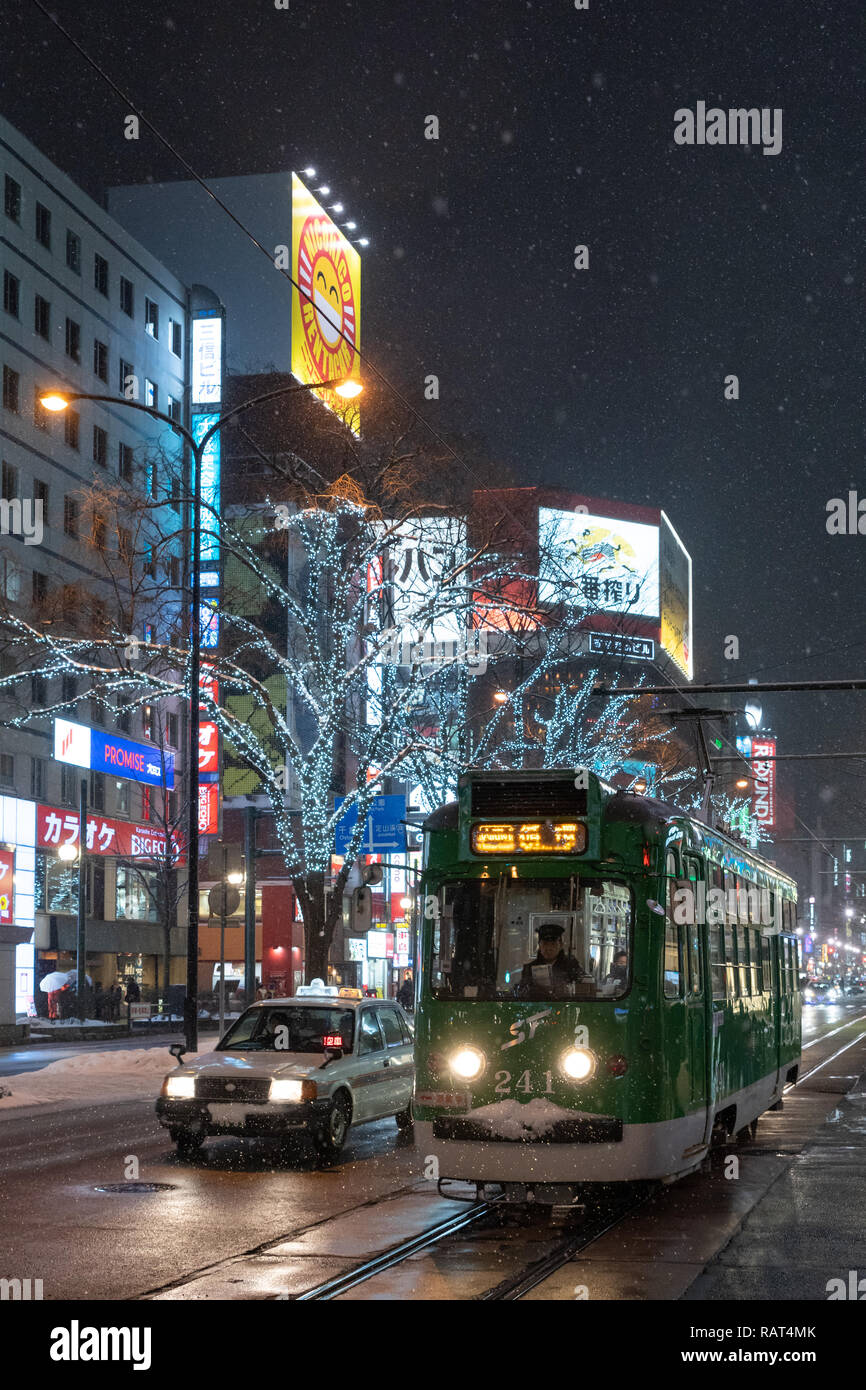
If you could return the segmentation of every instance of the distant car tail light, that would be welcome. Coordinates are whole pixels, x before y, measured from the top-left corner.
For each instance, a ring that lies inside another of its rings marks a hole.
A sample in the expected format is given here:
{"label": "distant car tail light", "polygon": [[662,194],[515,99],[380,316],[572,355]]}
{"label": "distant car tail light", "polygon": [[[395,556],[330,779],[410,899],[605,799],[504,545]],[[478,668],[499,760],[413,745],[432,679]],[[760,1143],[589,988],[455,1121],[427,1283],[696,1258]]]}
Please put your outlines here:
{"label": "distant car tail light", "polygon": [[271,1081],[269,1095],[270,1101],[282,1101],[297,1102],[317,1099],[318,1093],[317,1084],[313,1081],[296,1079],[275,1078]]}
{"label": "distant car tail light", "polygon": [[626,1057],[620,1054],[611,1056],[607,1061],[606,1066],[609,1073],[615,1076],[622,1076],[628,1071],[628,1062]]}
{"label": "distant car tail light", "polygon": [[193,1099],[195,1095],[195,1075],[174,1075],[170,1074],[165,1078],[162,1089],[163,1097]]}

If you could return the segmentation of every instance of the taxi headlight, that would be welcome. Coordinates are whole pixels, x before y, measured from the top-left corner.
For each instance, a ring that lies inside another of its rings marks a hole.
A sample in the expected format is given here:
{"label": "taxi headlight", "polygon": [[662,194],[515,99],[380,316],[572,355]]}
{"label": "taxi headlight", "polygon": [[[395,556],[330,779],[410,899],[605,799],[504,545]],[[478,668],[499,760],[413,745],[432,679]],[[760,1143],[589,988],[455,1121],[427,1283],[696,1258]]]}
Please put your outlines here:
{"label": "taxi headlight", "polygon": [[165,1079],[163,1086],[163,1093],[165,1097],[190,1099],[195,1097],[195,1075],[174,1075],[170,1074]]}
{"label": "taxi headlight", "polygon": [[471,1080],[480,1075],[485,1065],[485,1058],[479,1050],[473,1047],[464,1047],[450,1057],[450,1069],[458,1076],[466,1080]]}
{"label": "taxi headlight", "polygon": [[317,1099],[317,1086],[315,1082],[297,1079],[276,1078],[271,1080],[268,1100],[282,1102],[297,1102]]}
{"label": "taxi headlight", "polygon": [[565,1052],[561,1059],[561,1069],[569,1079],[576,1081],[583,1081],[588,1079],[594,1074],[596,1067],[596,1059],[593,1053],[586,1048],[574,1047]]}

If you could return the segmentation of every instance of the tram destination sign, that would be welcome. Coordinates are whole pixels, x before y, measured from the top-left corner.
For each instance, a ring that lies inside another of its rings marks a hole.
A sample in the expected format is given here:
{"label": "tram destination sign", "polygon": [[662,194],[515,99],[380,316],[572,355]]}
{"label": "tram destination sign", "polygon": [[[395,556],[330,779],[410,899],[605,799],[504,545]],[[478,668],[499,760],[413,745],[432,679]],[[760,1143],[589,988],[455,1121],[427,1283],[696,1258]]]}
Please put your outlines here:
{"label": "tram destination sign", "polygon": [[148,744],[143,744],[66,720],[55,719],[54,756],[56,760],[98,772],[103,772],[156,787],[164,785],[169,790],[174,789],[174,755]]}

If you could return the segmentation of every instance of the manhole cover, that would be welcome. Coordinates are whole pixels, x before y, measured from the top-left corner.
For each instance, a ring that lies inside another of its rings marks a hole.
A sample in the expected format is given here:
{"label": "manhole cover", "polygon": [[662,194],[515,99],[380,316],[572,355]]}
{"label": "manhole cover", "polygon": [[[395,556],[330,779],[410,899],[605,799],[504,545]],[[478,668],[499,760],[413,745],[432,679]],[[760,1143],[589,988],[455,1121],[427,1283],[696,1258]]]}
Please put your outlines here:
{"label": "manhole cover", "polygon": [[176,1185],[167,1183],[139,1181],[125,1181],[127,1182],[108,1183],[95,1186],[93,1190],[97,1192],[111,1194],[122,1193],[145,1194],[166,1191],[176,1190]]}

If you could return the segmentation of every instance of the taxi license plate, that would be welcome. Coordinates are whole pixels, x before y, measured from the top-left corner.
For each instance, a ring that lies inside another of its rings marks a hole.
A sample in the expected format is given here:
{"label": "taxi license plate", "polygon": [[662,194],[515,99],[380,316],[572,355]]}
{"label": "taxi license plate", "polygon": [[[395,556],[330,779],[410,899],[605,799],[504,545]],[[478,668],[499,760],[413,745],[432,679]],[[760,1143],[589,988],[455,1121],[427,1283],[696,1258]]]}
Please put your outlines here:
{"label": "taxi license plate", "polygon": [[250,1109],[247,1104],[236,1102],[226,1103],[209,1103],[206,1108],[214,1124],[231,1126],[242,1125],[246,1122]]}
{"label": "taxi license plate", "polygon": [[431,1108],[463,1109],[468,1110],[471,1105],[471,1096],[466,1092],[420,1091],[415,1093],[415,1102],[420,1106]]}

